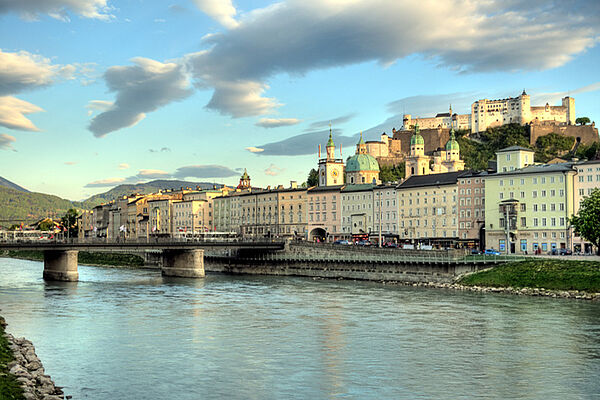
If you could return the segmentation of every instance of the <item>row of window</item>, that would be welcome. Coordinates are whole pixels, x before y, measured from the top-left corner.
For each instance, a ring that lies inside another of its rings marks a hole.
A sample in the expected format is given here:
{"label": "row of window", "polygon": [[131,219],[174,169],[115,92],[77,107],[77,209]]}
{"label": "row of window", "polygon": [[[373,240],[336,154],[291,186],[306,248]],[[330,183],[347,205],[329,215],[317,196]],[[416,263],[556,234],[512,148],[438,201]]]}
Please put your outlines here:
{"label": "row of window", "polygon": [[[547,183],[547,181],[546,177],[542,177],[538,179],[538,177],[534,177],[530,180],[532,184],[542,184],[542,185]],[[509,179],[505,182],[507,182],[509,186],[513,186],[515,181],[515,179]],[[556,178],[555,176],[551,176],[549,180],[549,183],[556,183]],[[526,180],[525,178],[521,178],[519,179],[520,185],[525,185]],[[558,181],[558,182],[563,183],[564,181],[564,176],[560,174]],[[505,180],[500,178],[499,182],[499,186],[504,186]]]}

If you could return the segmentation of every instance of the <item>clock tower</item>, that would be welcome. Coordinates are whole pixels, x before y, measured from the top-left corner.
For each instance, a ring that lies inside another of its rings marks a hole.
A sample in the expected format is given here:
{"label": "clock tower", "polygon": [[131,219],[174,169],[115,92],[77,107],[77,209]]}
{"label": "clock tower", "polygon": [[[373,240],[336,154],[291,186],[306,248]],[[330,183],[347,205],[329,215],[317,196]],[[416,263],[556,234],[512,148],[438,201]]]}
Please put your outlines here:
{"label": "clock tower", "polygon": [[[320,145],[319,148],[319,169],[318,171],[319,175],[318,186],[327,186],[344,185],[344,166],[342,158],[338,159],[335,158],[335,146],[332,137],[331,124],[330,126],[329,139],[326,148],[326,158],[320,158]],[[340,157],[341,155],[341,145],[340,147]]]}

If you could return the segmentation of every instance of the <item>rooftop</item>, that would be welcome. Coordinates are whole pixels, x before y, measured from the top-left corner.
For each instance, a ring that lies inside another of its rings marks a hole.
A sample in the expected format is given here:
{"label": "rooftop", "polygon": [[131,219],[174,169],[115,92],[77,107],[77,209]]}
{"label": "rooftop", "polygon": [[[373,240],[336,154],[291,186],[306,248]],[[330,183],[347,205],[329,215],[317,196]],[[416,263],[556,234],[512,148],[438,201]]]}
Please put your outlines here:
{"label": "rooftop", "polygon": [[574,162],[567,162],[565,163],[547,164],[543,164],[531,165],[520,169],[516,169],[512,171],[494,173],[489,176],[518,175],[524,174],[547,173],[558,172],[573,171]]}
{"label": "rooftop", "polygon": [[442,173],[438,174],[420,175],[415,175],[410,177],[405,181],[401,184],[397,186],[398,190],[410,188],[429,186],[436,186],[441,185],[456,184],[459,177],[465,173],[465,171],[454,171],[456,172]]}
{"label": "rooftop", "polygon": [[512,146],[496,151],[496,153],[500,153],[514,151],[527,151],[533,153],[534,153],[534,150],[520,146],[515,146]]}

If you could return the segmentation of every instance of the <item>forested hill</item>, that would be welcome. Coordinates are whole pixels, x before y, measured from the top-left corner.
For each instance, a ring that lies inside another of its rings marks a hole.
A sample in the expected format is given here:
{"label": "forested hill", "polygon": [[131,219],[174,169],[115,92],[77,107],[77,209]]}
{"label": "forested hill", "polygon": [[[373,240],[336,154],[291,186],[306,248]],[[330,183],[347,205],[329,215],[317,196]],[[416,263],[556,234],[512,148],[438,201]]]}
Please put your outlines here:
{"label": "forested hill", "polygon": [[25,222],[25,224],[32,223],[44,217],[58,218],[63,216],[69,208],[77,207],[77,204],[57,196],[39,193],[27,192],[4,187],[0,187],[0,226],[6,228],[15,223]]}
{"label": "forested hill", "polygon": [[215,185],[218,189],[224,185],[220,184],[216,184],[205,182],[192,182],[177,180],[155,180],[147,183],[131,184],[123,184],[115,187],[106,192],[95,195],[89,198],[81,203],[83,208],[90,209],[98,205],[118,198],[123,196],[137,193],[144,194],[155,193],[161,190],[169,190],[167,189],[177,190],[183,187],[188,187],[194,190],[198,186],[204,189],[212,189]]}
{"label": "forested hill", "polygon": [[0,187],[4,187],[13,189],[24,192],[29,192],[28,190],[4,178],[0,176]]}

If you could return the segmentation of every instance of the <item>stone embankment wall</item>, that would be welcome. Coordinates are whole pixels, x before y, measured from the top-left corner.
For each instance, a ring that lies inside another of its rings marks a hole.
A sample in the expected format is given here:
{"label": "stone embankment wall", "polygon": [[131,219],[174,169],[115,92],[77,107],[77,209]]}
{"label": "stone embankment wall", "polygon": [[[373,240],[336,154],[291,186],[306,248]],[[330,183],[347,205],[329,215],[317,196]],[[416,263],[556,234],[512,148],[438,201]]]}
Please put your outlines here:
{"label": "stone embankment wall", "polygon": [[[6,332],[6,337],[13,352],[15,360],[10,362],[7,366],[10,374],[14,375],[21,384],[24,392],[24,398],[27,400],[60,400],[65,398],[62,388],[56,386],[49,375],[46,375],[44,368],[40,360],[36,354],[32,342],[24,338],[16,338]],[[69,400],[72,396],[66,396]]]}
{"label": "stone embankment wall", "polygon": [[[229,254],[213,252],[205,254],[205,270],[209,272],[218,272],[244,274],[320,277],[318,278],[405,282],[412,283],[422,283],[426,282],[451,283],[460,275],[488,267],[491,265],[477,265],[453,260],[461,258],[465,253],[461,250],[427,251],[373,248],[353,246],[301,243],[290,243],[287,249],[277,254],[278,259],[271,259],[267,256],[263,258],[260,254],[247,250]],[[418,262],[406,262],[397,257],[431,257],[431,261],[425,258]],[[370,260],[360,259],[360,255],[367,257],[372,256]]]}

